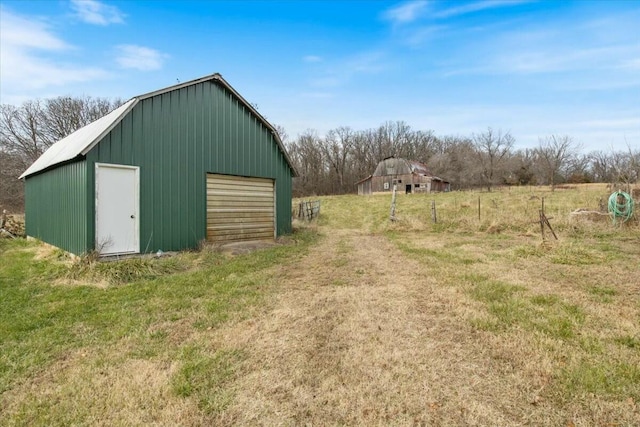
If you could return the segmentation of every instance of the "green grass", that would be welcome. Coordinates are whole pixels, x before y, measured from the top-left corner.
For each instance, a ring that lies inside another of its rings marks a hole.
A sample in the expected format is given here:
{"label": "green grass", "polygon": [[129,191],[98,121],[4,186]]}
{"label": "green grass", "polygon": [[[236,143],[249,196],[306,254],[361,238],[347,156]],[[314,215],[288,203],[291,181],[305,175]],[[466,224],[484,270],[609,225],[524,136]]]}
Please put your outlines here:
{"label": "green grass", "polygon": [[623,336],[622,336],[615,338],[615,342],[619,344],[620,345],[636,350],[640,351],[640,337],[635,337],[627,335]]}
{"label": "green grass", "polygon": [[605,303],[610,303],[613,301],[613,297],[617,295],[617,290],[612,287],[608,286],[588,286],[588,292],[598,301]]}
{"label": "green grass", "polygon": [[[293,262],[303,255],[316,238],[314,233],[302,232],[295,235],[292,243],[231,258],[215,252],[185,253],[172,258],[150,259],[131,259],[118,262],[92,263],[82,260],[70,265],[56,252],[44,259],[34,259],[36,243],[19,240],[0,240],[0,301],[0,395],[31,378],[79,349],[95,355],[125,345],[127,353],[121,356],[148,359],[179,359],[184,363],[174,382],[176,392],[181,396],[194,397],[207,412],[222,407],[227,398],[211,390],[211,384],[226,377],[240,358],[234,349],[192,350],[199,345],[189,340],[195,334],[215,328],[233,316],[243,316],[247,308],[258,304],[273,284],[265,269],[279,264]],[[168,331],[181,322],[187,322],[185,337],[171,340]],[[70,424],[84,424],[83,419],[66,419]],[[35,424],[47,424],[46,418],[36,418]],[[22,411],[29,411],[27,401]],[[97,282],[103,287],[91,285]],[[33,421],[32,415],[25,418]]]}
{"label": "green grass", "polygon": [[579,397],[589,394],[595,394],[603,396],[625,396],[637,401],[640,397],[640,392],[638,386],[640,382],[640,367],[625,362],[615,361],[601,361],[597,363],[586,361],[579,361],[560,371],[559,380],[564,397],[573,396]]}
{"label": "green grass", "polygon": [[203,351],[201,347],[193,345],[187,345],[181,351],[179,357],[181,367],[178,373],[172,378],[172,389],[177,395],[183,397],[197,397],[198,406],[205,414],[219,413],[229,405],[233,397],[230,391],[225,387],[228,381],[232,379],[236,373],[239,364],[244,358],[243,352],[236,350]]}
{"label": "green grass", "polygon": [[481,261],[478,256],[465,255],[457,246],[435,249],[420,247],[416,247],[409,244],[403,239],[404,234],[394,231],[386,233],[387,237],[395,243],[403,252],[418,258],[425,262],[429,260],[436,265],[446,265],[450,264],[461,265],[470,265]]}
{"label": "green grass", "polygon": [[471,320],[472,324],[482,329],[493,331],[504,331],[515,327],[546,335],[553,338],[566,340],[574,337],[576,328],[584,322],[584,312],[576,305],[568,304],[562,301],[555,295],[527,295],[525,287],[496,281],[484,276],[474,275],[465,275],[462,279],[472,284],[467,293],[474,299],[485,304],[487,312],[492,316],[488,319],[484,319],[480,322],[476,319]]}

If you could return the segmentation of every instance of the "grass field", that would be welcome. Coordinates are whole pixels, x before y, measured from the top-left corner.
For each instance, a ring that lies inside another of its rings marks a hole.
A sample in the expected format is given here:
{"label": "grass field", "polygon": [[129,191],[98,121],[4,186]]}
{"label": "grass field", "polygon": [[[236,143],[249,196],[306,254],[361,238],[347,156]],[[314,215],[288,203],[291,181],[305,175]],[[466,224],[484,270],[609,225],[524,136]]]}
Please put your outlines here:
{"label": "grass field", "polygon": [[[597,209],[610,193],[604,186],[590,185],[551,190],[535,187],[505,189],[490,193],[462,192],[428,195],[398,195],[396,222],[389,222],[390,195],[323,197],[320,221],[304,225],[280,246],[234,257],[207,250],[157,260],[137,259],[111,264],[69,260],[63,253],[23,240],[0,240],[0,425],[611,425],[640,425],[640,226],[636,220],[624,225],[572,217],[570,213],[579,208]],[[559,239],[541,237],[538,213],[544,197],[545,211]],[[436,204],[437,223],[432,223],[431,204]]]}

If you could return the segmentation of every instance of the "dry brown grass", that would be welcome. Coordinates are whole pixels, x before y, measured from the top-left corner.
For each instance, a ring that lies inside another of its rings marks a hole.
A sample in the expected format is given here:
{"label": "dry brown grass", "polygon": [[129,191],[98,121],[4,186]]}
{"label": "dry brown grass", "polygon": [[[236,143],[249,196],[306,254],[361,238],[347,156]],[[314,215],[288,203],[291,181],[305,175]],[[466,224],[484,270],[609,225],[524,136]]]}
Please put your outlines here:
{"label": "dry brown grass", "polygon": [[[100,426],[129,425],[173,425],[184,424],[195,425],[204,423],[206,419],[194,402],[177,400],[170,387],[170,380],[177,367],[177,363],[169,360],[155,361],[123,357],[130,349],[125,341],[108,351],[96,355],[89,349],[82,349],[69,354],[51,366],[46,371],[9,393],[4,399],[3,412],[12,419],[11,425],[27,425],[42,424],[45,419],[56,425],[72,424],[79,419],[83,419],[85,424]],[[23,406],[28,403],[37,407],[37,411]],[[56,414],[56,418],[48,418],[47,413]]]}
{"label": "dry brown grass", "polygon": [[[639,302],[640,254],[638,229],[612,230],[612,224],[572,224],[568,214],[580,205],[597,206],[601,186],[596,186],[587,194],[578,194],[577,186],[552,192],[539,189],[523,194],[483,194],[488,219],[478,221],[475,213],[454,217],[477,204],[477,196],[440,195],[442,209],[457,229],[443,233],[429,223],[429,214],[400,199],[399,222],[387,222],[386,196],[323,199],[325,214],[320,229],[326,237],[302,263],[273,271],[280,289],[262,315],[221,330],[221,341],[246,350],[249,356],[233,386],[237,396],[218,421],[232,424],[347,425],[640,425],[638,374]],[[525,217],[535,217],[543,196],[562,240],[540,240],[539,227]],[[620,389],[591,383],[611,374],[610,383],[620,382]],[[629,376],[615,369],[631,365]]]}
{"label": "dry brown grass", "polygon": [[[467,286],[456,283],[456,275],[442,270],[452,267],[444,262],[441,268],[408,256],[383,237],[356,232],[332,230],[300,265],[273,271],[282,286],[263,315],[223,329],[220,341],[245,350],[250,355],[234,385],[236,399],[219,419],[230,424],[295,425],[556,425],[572,423],[576,425],[634,424],[640,421],[636,400],[608,399],[604,396],[566,396],[558,384],[559,371],[572,363],[573,344],[538,333],[525,333],[519,328],[498,333],[475,326],[479,320],[490,318],[485,305],[469,297]],[[471,268],[460,266],[459,275],[466,271],[526,286],[533,295],[554,295],[583,305],[592,324],[580,331],[586,336],[602,334],[602,322],[614,315],[622,321],[609,327],[606,334],[620,335],[637,334],[638,299],[630,283],[620,289],[622,303],[603,307],[576,285],[571,287],[538,274],[542,265],[513,266],[500,260],[500,251],[507,252],[514,242],[496,242],[497,255],[487,256],[480,236],[478,240],[462,238],[455,255],[474,261]],[[447,236],[401,236],[413,247],[447,251],[452,242]],[[637,362],[638,356],[610,345],[616,356]],[[529,244],[529,238],[520,238],[520,243]]]}
{"label": "dry brown grass", "polygon": [[[146,356],[125,337],[112,347],[93,354],[90,348],[72,352],[33,378],[23,381],[1,397],[0,411],[11,416],[12,424],[27,424],[34,412],[25,405],[36,405],[38,421],[55,405],[62,405],[70,423],[82,419],[86,424],[107,425],[494,425],[640,425],[640,230],[634,225],[616,228],[610,223],[572,222],[568,214],[579,207],[597,207],[600,186],[578,195],[580,187],[548,192],[540,189],[482,195],[487,219],[476,219],[477,194],[463,193],[399,198],[399,222],[389,223],[387,196],[323,198],[321,221],[308,225],[323,236],[307,255],[262,271],[250,280],[276,286],[260,288],[265,294],[261,304],[245,307],[244,312],[204,328],[194,328],[202,314],[185,310],[180,317],[149,324],[147,334],[157,341],[154,355]],[[561,240],[541,240],[539,225],[532,222],[543,196]],[[443,222],[433,225],[424,205],[436,196]],[[184,367],[191,363],[195,379],[181,383],[183,387],[200,387],[199,393],[176,392],[176,380],[191,375]],[[201,363],[223,360],[214,370],[201,369]],[[179,358],[165,349],[187,348]],[[239,281],[238,273],[230,273],[222,281]]]}

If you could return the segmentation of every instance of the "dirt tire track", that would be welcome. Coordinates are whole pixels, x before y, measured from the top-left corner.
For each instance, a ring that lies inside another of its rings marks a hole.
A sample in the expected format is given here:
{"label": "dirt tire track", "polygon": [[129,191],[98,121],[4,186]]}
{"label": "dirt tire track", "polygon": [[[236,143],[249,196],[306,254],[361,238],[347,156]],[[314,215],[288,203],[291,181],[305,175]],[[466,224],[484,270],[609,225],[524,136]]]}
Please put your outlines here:
{"label": "dirt tire track", "polygon": [[[244,349],[249,356],[233,386],[235,396],[234,403],[221,415],[220,420],[230,424],[271,425],[393,425],[447,424],[482,425],[488,423],[519,424],[509,413],[521,414],[530,412],[526,385],[506,367],[499,366],[466,320],[467,308],[454,288],[437,286],[430,278],[428,268],[404,256],[385,237],[332,230],[300,263],[273,271],[278,289],[264,314],[221,330],[220,345]],[[497,371],[505,371],[500,381],[491,377]],[[506,396],[505,386],[511,386],[511,396]]]}

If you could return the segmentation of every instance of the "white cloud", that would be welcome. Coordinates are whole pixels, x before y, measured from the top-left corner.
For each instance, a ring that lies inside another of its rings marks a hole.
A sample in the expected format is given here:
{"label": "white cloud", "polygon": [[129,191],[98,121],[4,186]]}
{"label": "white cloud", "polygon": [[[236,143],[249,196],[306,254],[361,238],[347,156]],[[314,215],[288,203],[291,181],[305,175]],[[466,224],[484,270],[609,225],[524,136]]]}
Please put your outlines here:
{"label": "white cloud", "polygon": [[424,43],[432,40],[437,37],[442,36],[445,31],[448,30],[448,27],[443,25],[432,25],[428,26],[424,26],[413,30],[407,33],[406,41],[409,45],[416,46],[424,44]]}
{"label": "white cloud", "polygon": [[389,67],[384,51],[371,51],[357,54],[340,60],[327,66],[322,75],[311,79],[310,84],[315,87],[320,88],[333,88],[345,85],[359,75],[369,75],[381,73]]}
{"label": "white cloud", "polygon": [[318,99],[330,99],[335,97],[335,94],[328,92],[305,92],[300,95],[305,98]]}
{"label": "white cloud", "polygon": [[385,54],[381,51],[371,51],[355,55],[346,62],[345,65],[348,72],[352,74],[359,73],[377,73],[383,70],[387,67],[385,60]]}
{"label": "white cloud", "polygon": [[303,57],[303,61],[309,63],[315,63],[322,62],[322,58],[318,56],[314,55],[307,55]]}
{"label": "white cloud", "polygon": [[[611,36],[604,40],[598,35],[594,35],[591,22],[567,22],[562,19],[556,22],[520,24],[519,28],[495,33],[484,31],[457,52],[453,53],[448,59],[449,64],[458,63],[447,71],[445,75],[501,75],[505,74],[526,75],[579,72],[573,79],[565,79],[564,84],[568,87],[583,87],[587,80],[596,87],[610,87],[635,85],[638,81],[636,70],[640,69],[640,47],[634,34],[636,30],[622,23],[616,26],[617,32],[616,37]],[[619,27],[626,27],[625,32]]]}
{"label": "white cloud", "polygon": [[462,6],[457,6],[438,12],[433,15],[437,18],[445,18],[457,16],[485,10],[503,7],[514,6],[524,3],[528,3],[530,0],[487,0],[460,5]]}
{"label": "white cloud", "polygon": [[[74,51],[75,47],[68,44],[53,33],[45,21],[39,20],[31,17],[27,19],[4,8],[0,8],[0,26],[2,30],[0,34],[0,96],[3,102],[30,97],[39,97],[43,89],[65,85],[70,83],[85,82],[93,79],[106,77],[109,73],[99,68],[67,63],[60,59],[66,52]],[[57,59],[52,58],[51,54],[57,54]]]}
{"label": "white cloud", "polygon": [[384,19],[388,20],[396,24],[405,24],[414,21],[421,16],[421,15],[426,8],[428,4],[426,0],[416,0],[407,2],[393,8],[386,10],[383,14]]}
{"label": "white cloud", "polygon": [[[452,7],[430,14],[430,17],[440,19],[453,17],[495,8],[510,7],[525,3],[529,3],[532,0],[484,0],[482,1],[472,2]],[[383,14],[383,18],[397,25],[411,23],[427,15],[426,13],[429,8],[429,2],[425,0],[416,0],[403,3],[398,6],[386,10]],[[441,2],[436,4],[453,4]]]}
{"label": "white cloud", "polygon": [[339,86],[345,81],[332,73],[328,73],[328,74],[322,77],[314,78],[310,80],[310,84],[315,87],[326,88],[331,88]]}
{"label": "white cloud", "polygon": [[627,60],[621,62],[620,66],[623,68],[632,70],[636,70],[640,71],[640,57],[638,58],[634,58]]}
{"label": "white cloud", "polygon": [[626,58],[636,52],[638,48],[632,45],[623,45],[600,47],[586,47],[581,49],[574,46],[556,46],[550,40],[548,45],[529,51],[515,52],[497,57],[495,62],[500,73],[518,73],[525,74],[580,70],[590,70],[620,68],[630,65]]}
{"label": "white cloud", "polygon": [[71,0],[71,7],[76,12],[76,16],[83,22],[96,25],[106,26],[110,24],[119,24],[124,23],[124,19],[125,15],[115,6],[108,5],[96,0]]}
{"label": "white cloud", "polygon": [[615,129],[624,128],[631,129],[640,130],[640,118],[636,117],[622,117],[624,118],[604,119],[596,119],[588,121],[578,122],[577,125],[579,126],[591,128],[604,128],[608,129],[612,128]]}
{"label": "white cloud", "polygon": [[32,48],[44,50],[53,50],[58,51],[71,48],[66,42],[51,33],[46,22],[35,19],[26,19],[20,16],[14,14],[4,8],[0,8],[0,21],[2,24],[2,31],[0,35],[2,42],[2,46],[19,46],[25,48]]}
{"label": "white cloud", "polygon": [[143,71],[147,71],[156,70],[162,68],[163,63],[168,57],[168,55],[153,49],[147,47],[135,45],[117,45],[118,52],[116,60],[119,65],[123,68],[131,69],[135,69]]}

